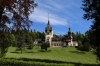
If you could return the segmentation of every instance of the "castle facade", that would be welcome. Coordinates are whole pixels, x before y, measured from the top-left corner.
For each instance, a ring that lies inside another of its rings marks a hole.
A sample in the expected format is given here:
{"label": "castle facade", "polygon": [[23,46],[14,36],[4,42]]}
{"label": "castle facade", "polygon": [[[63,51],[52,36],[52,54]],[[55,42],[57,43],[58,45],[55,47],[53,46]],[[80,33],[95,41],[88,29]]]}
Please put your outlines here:
{"label": "castle facade", "polygon": [[45,29],[45,42],[48,42],[50,45],[50,47],[61,47],[74,46],[74,47],[79,45],[78,44],[76,41],[73,41],[72,33],[70,27],[68,29],[68,33],[66,35],[62,36],[58,36],[54,37],[53,34],[53,30],[50,24],[49,18],[48,21],[47,25]]}

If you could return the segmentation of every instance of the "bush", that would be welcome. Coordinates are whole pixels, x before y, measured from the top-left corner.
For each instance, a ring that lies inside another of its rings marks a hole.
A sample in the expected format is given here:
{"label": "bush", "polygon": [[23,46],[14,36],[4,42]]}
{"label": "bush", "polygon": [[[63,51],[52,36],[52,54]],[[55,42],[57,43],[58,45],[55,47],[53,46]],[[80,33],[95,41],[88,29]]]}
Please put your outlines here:
{"label": "bush", "polygon": [[86,51],[90,51],[91,50],[91,46],[90,46],[89,42],[85,42],[83,46],[83,50]]}
{"label": "bush", "polygon": [[42,43],[41,48],[42,51],[45,50],[47,51],[47,48],[51,46],[50,45],[49,43]]}
{"label": "bush", "polygon": [[77,49],[83,51],[90,51],[91,49],[91,44],[90,46],[89,42],[85,42],[84,45],[80,44],[78,45]]}
{"label": "bush", "polygon": [[76,48],[79,50],[83,50],[83,46],[81,42],[82,41],[78,41],[78,46]]}
{"label": "bush", "polygon": [[33,44],[31,44],[27,46],[27,49],[33,49]]}

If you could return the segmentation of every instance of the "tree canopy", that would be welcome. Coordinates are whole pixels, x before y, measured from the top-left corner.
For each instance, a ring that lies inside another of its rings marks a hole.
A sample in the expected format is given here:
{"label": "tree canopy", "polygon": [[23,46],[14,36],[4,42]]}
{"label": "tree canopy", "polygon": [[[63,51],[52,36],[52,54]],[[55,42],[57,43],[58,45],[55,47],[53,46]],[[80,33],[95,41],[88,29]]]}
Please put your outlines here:
{"label": "tree canopy", "polygon": [[8,23],[9,24],[13,25],[16,29],[25,27],[29,27],[32,22],[32,21],[29,20],[29,15],[34,11],[34,7],[38,6],[37,5],[34,1],[35,0],[0,0],[0,28],[7,28],[8,27]]}
{"label": "tree canopy", "polygon": [[[95,43],[94,44],[97,48],[97,55],[100,59],[100,0],[83,0],[83,4],[81,5],[83,5],[82,9],[85,11],[84,18],[84,19],[91,20],[92,20],[93,25],[91,25],[91,29],[89,30],[91,30],[91,34],[90,34],[92,37],[93,42],[91,43]],[[96,39],[93,39],[94,38]],[[98,54],[99,54],[99,55],[98,56]]]}
{"label": "tree canopy", "polygon": [[93,25],[91,25],[91,30],[93,31],[94,35],[97,35],[93,38],[96,38],[96,43],[98,47],[99,45],[100,46],[99,44],[100,42],[100,41],[98,41],[100,38],[100,0],[83,0],[83,5],[82,9],[85,11],[84,18],[85,19],[90,20],[91,18]]}
{"label": "tree canopy", "polygon": [[[10,45],[10,43],[15,43],[13,42],[17,40],[14,39],[14,36],[10,36],[12,32],[14,33],[14,32],[16,29],[16,33],[18,33],[19,29],[29,29],[29,28],[32,23],[32,22],[33,21],[29,20],[29,16],[33,11],[34,13],[34,9],[37,5],[34,0],[0,0],[0,58],[4,56],[7,51],[7,49]],[[13,32],[12,30],[13,30],[14,30]],[[21,42],[23,42],[22,40]]]}

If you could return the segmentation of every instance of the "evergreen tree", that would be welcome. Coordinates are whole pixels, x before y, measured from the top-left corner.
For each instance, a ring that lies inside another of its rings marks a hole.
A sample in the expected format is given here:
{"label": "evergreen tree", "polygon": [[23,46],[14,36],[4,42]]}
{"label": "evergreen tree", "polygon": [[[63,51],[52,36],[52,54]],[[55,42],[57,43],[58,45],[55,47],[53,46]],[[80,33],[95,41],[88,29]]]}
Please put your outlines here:
{"label": "evergreen tree", "polygon": [[27,34],[26,37],[26,41],[25,41],[27,45],[28,49],[32,49],[33,47],[33,42],[32,38],[30,34]]}
{"label": "evergreen tree", "polygon": [[16,39],[14,35],[15,34],[11,34],[9,39],[11,46],[16,47],[17,40]]}
{"label": "evergreen tree", "polygon": [[23,30],[19,30],[21,31],[18,31],[17,38],[17,49],[15,50],[20,50],[22,54],[23,49],[23,47],[24,49],[26,44],[25,41],[25,35]]}
{"label": "evergreen tree", "polygon": [[2,30],[0,30],[0,58],[6,55],[4,54],[7,52],[8,48],[10,45],[9,38],[9,34],[10,36],[9,32]]}
{"label": "evergreen tree", "polygon": [[85,11],[84,18],[84,19],[91,20],[92,20],[93,25],[91,25],[91,30],[93,34],[93,38],[96,38],[92,40],[95,40],[93,41],[94,45],[98,48],[97,49],[97,55],[100,60],[100,54],[99,55],[98,53],[100,53],[100,4],[100,0],[83,0],[83,4],[81,5],[83,5],[82,9]]}

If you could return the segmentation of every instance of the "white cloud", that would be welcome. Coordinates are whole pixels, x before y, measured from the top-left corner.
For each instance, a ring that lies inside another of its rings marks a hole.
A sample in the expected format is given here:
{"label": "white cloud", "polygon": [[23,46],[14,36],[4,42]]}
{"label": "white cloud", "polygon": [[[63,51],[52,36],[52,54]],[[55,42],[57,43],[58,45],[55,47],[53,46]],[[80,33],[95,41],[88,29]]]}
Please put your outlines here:
{"label": "white cloud", "polygon": [[73,3],[76,1],[70,0],[72,1],[68,1],[64,0],[62,3],[62,0],[44,0],[46,1],[42,0],[36,0],[38,4],[38,5],[35,9],[34,13],[30,15],[30,19],[35,22],[39,22],[46,23],[48,22],[48,13],[50,13],[50,23],[53,25],[67,25],[68,24],[68,20],[71,20],[71,17],[73,19],[77,19],[77,17],[75,16],[78,16],[72,13],[74,11],[70,11],[71,8],[72,10],[76,7],[79,7],[77,3]]}
{"label": "white cloud", "polygon": [[[84,25],[82,22],[83,22],[82,17],[82,13],[83,13],[80,7],[81,7],[81,1],[79,0],[75,1],[77,0],[37,0],[35,1],[39,4],[38,5],[35,9],[34,13],[30,15],[30,20],[34,21],[32,22],[36,22],[47,23],[48,21],[48,14],[49,12],[49,17],[51,18],[49,18],[51,25],[56,25],[60,28],[55,30],[59,30],[57,31],[54,31],[54,32],[59,34],[63,34],[63,32],[61,31],[62,32],[59,31],[61,29],[62,31],[62,29],[61,28],[66,26],[67,25],[68,27],[68,23],[71,27],[76,27],[76,26],[80,28],[78,29],[82,28],[80,26]],[[62,27],[59,27],[60,24]],[[80,24],[82,23],[82,25]]]}
{"label": "white cloud", "polygon": [[[35,12],[34,13],[30,15],[30,20],[35,21],[33,22],[38,22],[47,23],[48,21],[48,13],[50,12],[48,12],[44,10],[35,9]],[[51,25],[65,25],[63,26],[67,25],[67,20],[64,19],[59,17],[60,16],[58,16],[54,14],[55,15],[51,14],[49,16],[49,18]]]}

